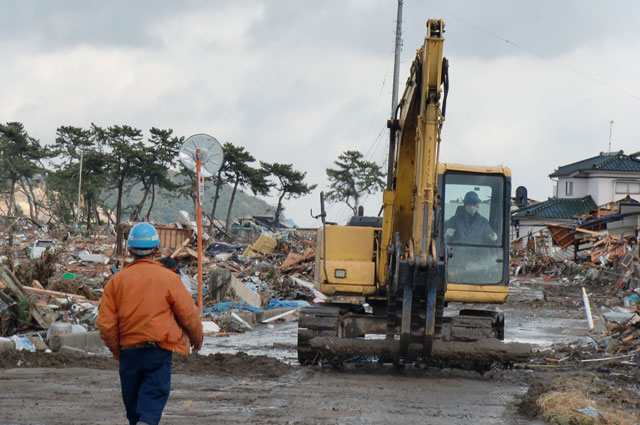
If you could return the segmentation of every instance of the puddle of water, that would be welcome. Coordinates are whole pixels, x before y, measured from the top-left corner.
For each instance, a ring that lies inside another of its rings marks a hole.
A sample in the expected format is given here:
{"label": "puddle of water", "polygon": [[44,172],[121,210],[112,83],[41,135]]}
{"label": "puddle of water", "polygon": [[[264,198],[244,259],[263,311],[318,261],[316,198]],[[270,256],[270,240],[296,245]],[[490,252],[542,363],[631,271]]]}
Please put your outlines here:
{"label": "puddle of water", "polygon": [[231,334],[227,337],[217,337],[211,336],[205,337],[202,349],[200,353],[204,355],[215,353],[227,353],[234,354],[238,352],[244,352],[251,355],[264,355],[275,358],[289,364],[297,364],[297,334],[298,322],[285,322],[280,324],[268,325],[259,325],[252,330],[244,333],[235,334]]}
{"label": "puddle of water", "polygon": [[542,346],[546,346],[556,343],[566,343],[578,340],[586,342],[588,333],[586,317],[583,309],[534,307],[523,303],[528,301],[543,300],[543,291],[540,282],[528,282],[516,281],[509,289],[508,303],[503,305],[479,304],[452,304],[444,311],[448,315],[457,314],[457,310],[464,308],[471,308],[495,310],[503,313],[505,317],[505,342],[516,342],[527,343]]}
{"label": "puddle of water", "polygon": [[[510,287],[509,303],[504,305],[452,304],[445,310],[445,315],[455,315],[460,308],[492,309],[505,313],[505,342],[519,342],[545,346],[555,343],[566,343],[578,340],[586,342],[588,333],[584,309],[576,309],[533,307],[521,302],[544,299],[540,284],[527,282],[519,282]],[[264,355],[272,357],[289,364],[297,364],[297,322],[285,322],[272,325],[258,325],[254,330],[239,334],[232,334],[227,337],[219,337],[209,336],[205,338],[201,354],[245,352],[251,355]]]}
{"label": "puddle of water", "polygon": [[510,287],[509,303],[499,307],[505,313],[505,342],[523,342],[546,346],[555,343],[566,343],[578,340],[585,342],[588,338],[588,332],[585,308],[533,308],[529,306],[518,307],[518,301],[543,300],[543,292],[539,284],[535,283],[532,285],[520,283]]}

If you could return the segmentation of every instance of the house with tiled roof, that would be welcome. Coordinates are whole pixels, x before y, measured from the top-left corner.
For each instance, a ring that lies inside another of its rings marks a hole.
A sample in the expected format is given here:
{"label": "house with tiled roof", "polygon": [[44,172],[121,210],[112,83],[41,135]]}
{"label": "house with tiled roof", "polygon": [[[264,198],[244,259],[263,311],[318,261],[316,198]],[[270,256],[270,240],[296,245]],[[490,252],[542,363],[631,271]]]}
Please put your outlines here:
{"label": "house with tiled roof", "polygon": [[576,222],[579,218],[592,213],[597,210],[599,206],[615,204],[621,201],[626,202],[640,201],[640,164],[639,153],[626,156],[622,150],[617,152],[602,152],[596,156],[566,165],[558,167],[549,177],[556,182],[554,190],[554,196],[546,201],[533,205],[523,207],[512,213],[512,232],[514,237],[523,236],[545,228],[545,223],[558,224],[568,224]]}
{"label": "house with tiled roof", "polygon": [[539,203],[525,207],[519,209],[512,214],[512,222],[513,238],[524,236],[530,233],[534,233],[545,228],[548,223],[560,225],[573,223],[583,216],[589,214],[598,208],[591,196],[588,195],[581,198],[561,198],[555,197]]}
{"label": "house with tiled roof", "polygon": [[626,156],[622,150],[617,152],[602,152],[597,156],[560,167],[548,176],[552,179],[557,179],[557,198],[577,199],[590,195],[597,206],[618,201],[628,196],[636,201],[640,201],[640,161],[637,157],[638,153]]}

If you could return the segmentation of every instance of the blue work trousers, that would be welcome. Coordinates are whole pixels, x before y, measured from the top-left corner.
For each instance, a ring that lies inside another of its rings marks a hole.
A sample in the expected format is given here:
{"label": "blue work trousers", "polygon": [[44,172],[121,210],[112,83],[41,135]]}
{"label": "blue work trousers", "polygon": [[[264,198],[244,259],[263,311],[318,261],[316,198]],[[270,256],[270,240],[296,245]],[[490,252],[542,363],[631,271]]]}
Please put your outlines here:
{"label": "blue work trousers", "polygon": [[150,347],[125,350],[121,351],[119,359],[119,370],[123,400],[126,410],[126,415],[130,424],[135,424],[140,421],[150,425],[157,425],[161,418],[163,410],[167,402],[170,393],[172,364],[172,352],[158,347]]}

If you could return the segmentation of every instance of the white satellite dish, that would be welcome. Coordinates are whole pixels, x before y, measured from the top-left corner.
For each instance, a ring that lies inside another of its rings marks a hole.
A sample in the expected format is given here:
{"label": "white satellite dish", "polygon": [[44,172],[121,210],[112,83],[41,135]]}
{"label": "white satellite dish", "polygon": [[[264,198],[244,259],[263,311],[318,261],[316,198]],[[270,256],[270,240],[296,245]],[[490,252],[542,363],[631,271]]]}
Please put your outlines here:
{"label": "white satellite dish", "polygon": [[201,167],[200,174],[204,177],[210,177],[218,173],[223,161],[223,153],[221,145],[215,138],[206,134],[197,134],[189,137],[182,145],[179,152],[179,158],[183,165],[189,170],[196,173],[196,150],[200,148],[201,162]]}

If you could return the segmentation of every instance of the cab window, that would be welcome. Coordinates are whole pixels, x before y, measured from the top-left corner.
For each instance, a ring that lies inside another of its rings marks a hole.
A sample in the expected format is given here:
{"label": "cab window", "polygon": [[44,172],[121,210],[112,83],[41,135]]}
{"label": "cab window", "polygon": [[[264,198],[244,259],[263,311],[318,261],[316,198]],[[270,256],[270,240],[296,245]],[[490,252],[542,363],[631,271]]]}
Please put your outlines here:
{"label": "cab window", "polygon": [[447,172],[444,177],[444,189],[443,198],[444,202],[443,233],[447,244],[453,251],[453,256],[448,263],[448,281],[452,283],[485,284],[497,284],[504,281],[504,262],[508,260],[505,256],[504,238],[505,202],[505,178],[500,175],[495,175],[455,172]]}

